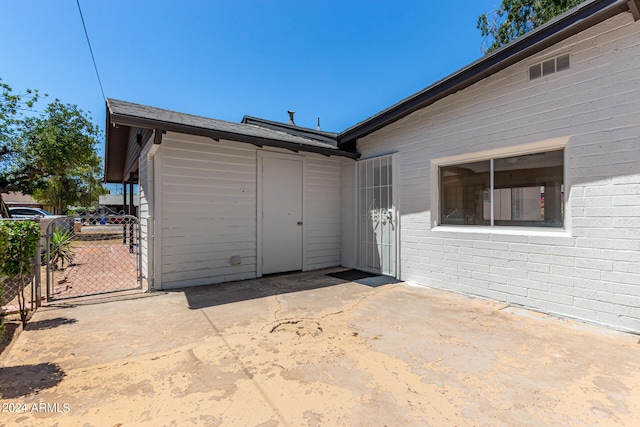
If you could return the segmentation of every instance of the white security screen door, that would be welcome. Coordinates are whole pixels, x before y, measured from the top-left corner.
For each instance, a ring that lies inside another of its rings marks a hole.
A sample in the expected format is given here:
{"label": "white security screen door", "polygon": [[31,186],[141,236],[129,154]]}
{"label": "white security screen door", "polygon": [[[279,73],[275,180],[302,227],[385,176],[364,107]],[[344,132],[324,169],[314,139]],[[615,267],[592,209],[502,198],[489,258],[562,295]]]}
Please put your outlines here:
{"label": "white security screen door", "polygon": [[396,239],[397,225],[396,210],[394,201],[392,156],[390,155],[356,162],[356,171],[357,225],[356,233],[357,239],[356,246],[357,250],[356,263],[357,268],[362,270],[396,277]]}
{"label": "white security screen door", "polygon": [[264,156],[262,162],[262,273],[266,274],[298,270],[302,270],[302,245],[303,213],[302,209],[303,173],[303,161],[299,160]]}

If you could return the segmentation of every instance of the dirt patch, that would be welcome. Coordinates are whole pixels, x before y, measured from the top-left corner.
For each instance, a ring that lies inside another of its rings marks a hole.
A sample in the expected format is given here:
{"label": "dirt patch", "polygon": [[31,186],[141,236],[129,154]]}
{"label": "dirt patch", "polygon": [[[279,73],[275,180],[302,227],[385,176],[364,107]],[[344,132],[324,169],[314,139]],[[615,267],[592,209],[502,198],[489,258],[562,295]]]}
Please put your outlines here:
{"label": "dirt patch", "polygon": [[21,328],[21,324],[19,320],[6,317],[3,322],[4,326],[4,332],[0,341],[0,362],[4,353],[11,344],[14,339],[19,331],[19,328]]}
{"label": "dirt patch", "polygon": [[307,320],[288,320],[290,321],[278,322],[270,331],[270,333],[293,334],[299,337],[308,335],[313,336],[318,336],[324,332],[319,322]]}

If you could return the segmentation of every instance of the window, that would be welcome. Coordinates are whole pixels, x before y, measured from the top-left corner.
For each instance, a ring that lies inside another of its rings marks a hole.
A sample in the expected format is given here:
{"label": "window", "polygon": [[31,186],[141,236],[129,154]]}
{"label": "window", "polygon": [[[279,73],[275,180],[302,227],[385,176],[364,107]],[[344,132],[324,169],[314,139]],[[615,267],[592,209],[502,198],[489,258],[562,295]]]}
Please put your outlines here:
{"label": "window", "polygon": [[464,225],[552,227],[564,227],[564,192],[563,165],[564,149],[502,158],[494,158],[486,160],[439,167],[440,189],[441,224]]}

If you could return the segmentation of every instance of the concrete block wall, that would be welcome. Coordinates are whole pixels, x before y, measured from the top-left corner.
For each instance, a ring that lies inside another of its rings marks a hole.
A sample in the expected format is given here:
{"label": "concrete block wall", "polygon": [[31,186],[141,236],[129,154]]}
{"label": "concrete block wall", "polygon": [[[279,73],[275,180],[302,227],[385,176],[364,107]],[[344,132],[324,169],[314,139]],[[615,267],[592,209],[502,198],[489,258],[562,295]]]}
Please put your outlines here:
{"label": "concrete block wall", "polygon": [[[640,24],[625,13],[612,18],[415,113],[360,140],[357,147],[365,158],[395,151],[399,152],[399,187],[402,217],[400,235],[401,279],[420,284],[480,296],[515,305],[610,326],[618,329],[640,331]],[[541,152],[551,145],[565,148],[565,228],[559,229],[440,226],[437,209],[438,196],[437,171],[438,159],[481,155],[485,153],[514,153],[540,145]],[[532,81],[528,81],[528,66],[563,53],[571,53],[571,69]]]}

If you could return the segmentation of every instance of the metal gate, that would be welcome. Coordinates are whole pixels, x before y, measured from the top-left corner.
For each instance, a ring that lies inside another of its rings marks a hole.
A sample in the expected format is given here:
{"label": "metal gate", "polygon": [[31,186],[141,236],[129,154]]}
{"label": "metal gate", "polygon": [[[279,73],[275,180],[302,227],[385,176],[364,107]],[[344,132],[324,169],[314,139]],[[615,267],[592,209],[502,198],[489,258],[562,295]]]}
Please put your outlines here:
{"label": "metal gate", "polygon": [[106,216],[83,216],[54,218],[46,227],[42,266],[46,269],[47,301],[136,289],[141,289],[141,278],[140,229],[137,217],[126,215],[110,215]]}
{"label": "metal gate", "polygon": [[394,188],[396,180],[394,177],[393,154],[380,157],[357,161],[356,166],[357,244],[356,268],[364,271],[396,277],[397,269],[397,213],[395,193]]}

